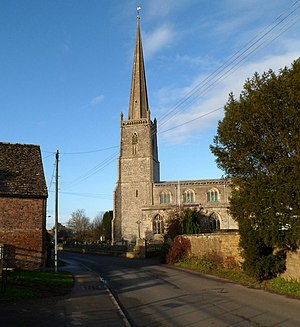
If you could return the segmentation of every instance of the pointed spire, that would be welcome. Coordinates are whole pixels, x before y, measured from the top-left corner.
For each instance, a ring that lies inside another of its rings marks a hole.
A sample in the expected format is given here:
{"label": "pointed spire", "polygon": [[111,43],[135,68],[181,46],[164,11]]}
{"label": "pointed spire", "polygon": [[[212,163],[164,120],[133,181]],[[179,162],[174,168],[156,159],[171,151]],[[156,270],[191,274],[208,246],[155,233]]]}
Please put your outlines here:
{"label": "pointed spire", "polygon": [[132,79],[129,105],[128,120],[137,120],[143,118],[147,118],[149,109],[148,104],[147,92],[144,62],[142,44],[141,36],[140,31],[140,18],[138,14],[137,18],[136,41],[135,47],[134,58],[133,70],[132,75]]}

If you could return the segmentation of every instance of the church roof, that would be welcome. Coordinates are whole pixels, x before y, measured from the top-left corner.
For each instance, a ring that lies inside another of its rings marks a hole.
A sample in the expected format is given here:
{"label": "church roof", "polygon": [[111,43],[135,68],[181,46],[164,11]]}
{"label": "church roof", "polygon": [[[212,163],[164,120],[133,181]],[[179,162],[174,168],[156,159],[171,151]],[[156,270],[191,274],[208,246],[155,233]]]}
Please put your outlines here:
{"label": "church roof", "polygon": [[142,118],[147,118],[149,109],[148,104],[147,92],[144,62],[142,44],[140,29],[140,18],[138,15],[137,19],[136,38],[134,57],[131,88],[129,107],[128,120],[138,120]]}
{"label": "church roof", "polygon": [[33,198],[47,197],[47,188],[43,168],[40,149],[39,145],[17,144],[0,142],[0,196],[5,196],[35,197]]}

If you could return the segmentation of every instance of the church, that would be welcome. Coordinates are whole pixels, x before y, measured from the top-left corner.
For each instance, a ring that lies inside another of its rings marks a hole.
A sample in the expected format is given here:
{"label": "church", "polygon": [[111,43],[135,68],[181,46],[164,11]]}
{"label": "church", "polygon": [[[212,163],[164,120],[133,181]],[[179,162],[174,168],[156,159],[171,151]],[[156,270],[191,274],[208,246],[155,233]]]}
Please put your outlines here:
{"label": "church", "polygon": [[138,16],[137,21],[133,68],[128,115],[125,120],[122,112],[120,116],[120,149],[118,163],[118,177],[114,192],[114,202],[112,228],[113,243],[125,242],[135,243],[137,239],[145,239],[149,241],[157,241],[162,240],[166,230],[166,226],[170,213],[179,208],[190,208],[200,210],[210,219],[214,228],[222,230],[237,229],[237,224],[230,216],[228,212],[229,200],[231,190],[228,181],[220,179],[177,181],[160,181],[160,165],[158,157],[157,132],[157,120],[151,118],[148,102],[142,43],[140,28],[140,17]]}

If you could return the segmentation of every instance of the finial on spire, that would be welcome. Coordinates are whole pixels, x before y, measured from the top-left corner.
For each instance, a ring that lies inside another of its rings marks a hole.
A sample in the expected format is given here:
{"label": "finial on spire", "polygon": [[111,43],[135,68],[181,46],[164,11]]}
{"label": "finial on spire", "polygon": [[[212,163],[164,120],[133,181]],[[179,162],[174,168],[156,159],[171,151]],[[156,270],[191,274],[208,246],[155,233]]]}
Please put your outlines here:
{"label": "finial on spire", "polygon": [[141,9],[140,5],[139,7],[138,5],[136,9],[137,13],[137,18],[140,18],[140,14],[139,13]]}

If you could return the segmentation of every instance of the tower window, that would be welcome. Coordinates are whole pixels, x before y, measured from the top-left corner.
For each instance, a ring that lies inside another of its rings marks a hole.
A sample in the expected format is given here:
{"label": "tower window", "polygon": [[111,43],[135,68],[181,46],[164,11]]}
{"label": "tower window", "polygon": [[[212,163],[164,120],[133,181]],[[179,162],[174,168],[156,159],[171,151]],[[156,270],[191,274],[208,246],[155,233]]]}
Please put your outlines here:
{"label": "tower window", "polygon": [[135,191],[135,196],[138,197],[138,190]]}
{"label": "tower window", "polygon": [[137,133],[134,133],[132,136],[132,153],[134,156],[137,152],[137,149],[138,137]]}

